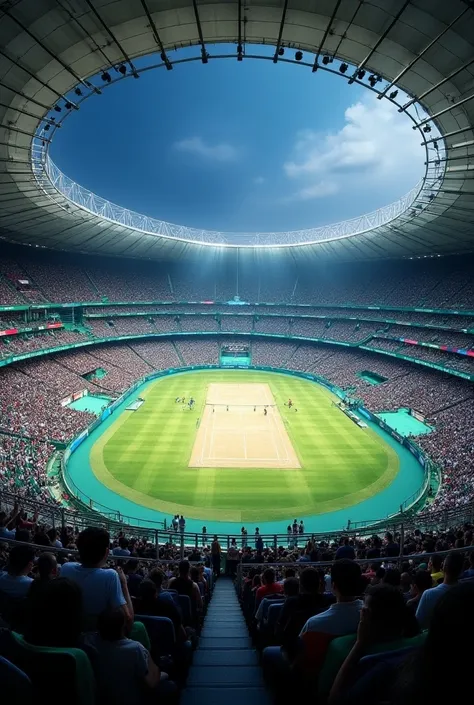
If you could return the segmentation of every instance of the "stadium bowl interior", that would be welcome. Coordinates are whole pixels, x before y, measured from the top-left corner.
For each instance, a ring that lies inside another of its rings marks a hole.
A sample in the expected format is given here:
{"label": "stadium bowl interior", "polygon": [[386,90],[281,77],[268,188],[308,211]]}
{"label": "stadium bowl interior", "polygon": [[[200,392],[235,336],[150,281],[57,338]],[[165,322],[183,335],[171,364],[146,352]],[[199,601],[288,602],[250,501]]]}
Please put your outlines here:
{"label": "stadium bowl interior", "polygon": [[[370,412],[415,411],[430,433],[411,428],[426,473],[420,492],[406,492],[401,509],[437,511],[470,507],[472,495],[460,478],[467,458],[448,442],[456,428],[472,444],[472,321],[474,317],[472,278],[473,206],[474,15],[470,3],[415,1],[378,3],[325,1],[311,11],[306,2],[211,2],[84,2],[74,11],[53,0],[0,2],[0,235],[2,239],[0,290],[5,344],[1,352],[3,445],[6,453],[14,453],[26,443],[35,457],[35,472],[25,486],[26,466],[19,477],[9,475],[3,489],[71,508],[81,501],[117,520],[119,516],[58,473],[53,496],[45,474],[54,444],[58,463],[66,445],[103,412],[81,406],[77,395],[86,389],[107,405],[143,377],[164,369],[223,364],[224,347],[237,342],[245,352],[248,364],[315,375],[344,393],[353,409],[364,405]],[[67,115],[117,81],[133,77],[135,57],[156,54],[157,71],[173,70],[174,49],[196,45],[196,57],[206,63],[219,55],[218,43],[235,44],[235,60],[250,58],[254,43],[275,46],[275,61],[293,61],[309,71],[331,71],[344,81],[362,84],[406,113],[426,150],[426,169],[422,182],[403,200],[375,214],[325,228],[285,233],[221,233],[200,231],[132,214],[88,194],[67,179],[49,160],[48,149],[57,129],[67,129]],[[356,519],[386,520],[386,514],[397,514],[396,508]],[[404,105],[397,94],[398,87],[412,98]]]}

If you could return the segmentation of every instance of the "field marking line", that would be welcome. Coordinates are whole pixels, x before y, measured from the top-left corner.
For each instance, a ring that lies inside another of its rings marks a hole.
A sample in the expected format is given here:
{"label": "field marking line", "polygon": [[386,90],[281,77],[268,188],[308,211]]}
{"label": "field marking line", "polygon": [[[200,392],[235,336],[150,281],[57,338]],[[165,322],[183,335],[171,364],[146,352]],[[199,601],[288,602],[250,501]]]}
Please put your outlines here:
{"label": "field marking line", "polygon": [[244,455],[244,459],[248,461],[247,448],[247,438],[246,429],[243,425],[243,421],[242,414],[241,415],[241,421],[243,429],[243,441]]}

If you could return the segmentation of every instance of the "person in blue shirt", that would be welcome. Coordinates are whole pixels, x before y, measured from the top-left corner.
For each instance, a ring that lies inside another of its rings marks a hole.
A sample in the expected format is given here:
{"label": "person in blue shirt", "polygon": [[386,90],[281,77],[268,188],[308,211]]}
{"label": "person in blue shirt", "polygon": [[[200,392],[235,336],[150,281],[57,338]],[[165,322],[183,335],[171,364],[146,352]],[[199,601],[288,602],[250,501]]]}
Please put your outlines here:
{"label": "person in blue shirt", "polygon": [[474,578],[474,552],[471,552],[469,556],[469,568],[463,572],[461,578],[464,579]]}
{"label": "person in blue shirt", "polygon": [[420,600],[416,613],[416,617],[422,629],[427,629],[430,624],[432,614],[435,606],[440,599],[454,586],[458,584],[459,578],[463,568],[464,560],[462,553],[449,553],[446,557],[443,565],[444,573],[444,579],[442,583],[424,592]]}
{"label": "person in blue shirt", "polygon": [[85,624],[84,631],[95,630],[98,616],[106,610],[122,610],[129,629],[133,622],[133,608],[128,589],[126,577],[121,568],[116,570],[103,568],[109,555],[110,537],[106,530],[96,527],[89,527],[81,532],[77,540],[77,547],[80,558],[80,563],[74,562],[65,563],[61,568],[61,577],[68,578],[82,587]]}
{"label": "person in blue shirt", "polygon": [[9,539],[15,539],[16,532],[14,527],[14,523],[20,512],[18,505],[15,505],[10,515],[3,511],[0,512],[0,538]]}
{"label": "person in blue shirt", "polygon": [[9,597],[16,599],[25,598],[33,581],[29,574],[32,570],[34,561],[34,551],[32,547],[27,545],[16,545],[10,551],[8,563],[6,571],[0,573],[0,593]]}
{"label": "person in blue shirt", "polygon": [[337,550],[335,556],[336,560],[343,559],[347,559],[354,560],[356,556],[355,557],[355,552],[354,547],[350,545],[349,541],[349,537],[345,536],[343,543]]}

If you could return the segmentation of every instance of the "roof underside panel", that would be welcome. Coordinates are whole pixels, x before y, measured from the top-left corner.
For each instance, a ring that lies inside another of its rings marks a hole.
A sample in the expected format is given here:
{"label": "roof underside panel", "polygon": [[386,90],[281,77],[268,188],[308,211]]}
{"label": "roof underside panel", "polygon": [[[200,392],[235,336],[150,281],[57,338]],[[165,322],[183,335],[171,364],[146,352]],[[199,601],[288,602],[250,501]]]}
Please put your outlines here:
{"label": "roof underside panel", "polygon": [[[0,1],[0,236],[15,242],[67,250],[143,258],[176,259],[212,251],[212,247],[145,232],[113,222],[77,206],[46,179],[37,180],[37,130],[49,120],[50,130],[42,133],[47,145],[62,118],[53,108],[59,102],[64,107],[64,96],[78,86],[85,97],[94,90],[86,79],[138,56],[201,43],[192,0],[146,0],[154,27],[150,23],[141,2],[93,0],[94,8],[117,41],[113,40],[85,0],[58,3],[54,0]],[[291,247],[276,247],[277,252],[290,258],[359,260],[462,252],[474,249],[474,130],[474,28],[474,9],[464,0],[373,0],[361,3],[357,0],[289,0],[280,42],[313,54],[332,55],[383,77],[385,86],[392,81],[420,103],[430,115],[444,139],[445,150],[436,185],[432,199],[419,210],[410,208],[387,224],[347,237]],[[197,4],[200,27],[208,52],[216,42],[238,43],[239,0],[200,0]],[[285,0],[248,0],[243,6],[247,52],[251,53],[251,43],[277,44]],[[261,248],[261,257],[271,256],[272,248]],[[428,150],[429,160],[437,160],[433,146]],[[240,252],[238,247],[226,250],[227,257]]]}

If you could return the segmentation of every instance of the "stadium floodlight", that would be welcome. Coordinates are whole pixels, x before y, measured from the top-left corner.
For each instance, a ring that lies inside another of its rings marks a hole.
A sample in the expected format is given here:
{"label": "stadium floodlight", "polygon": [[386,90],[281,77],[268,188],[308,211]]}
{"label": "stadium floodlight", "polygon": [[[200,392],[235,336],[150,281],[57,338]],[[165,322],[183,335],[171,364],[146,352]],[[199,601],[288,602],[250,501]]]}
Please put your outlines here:
{"label": "stadium floodlight", "polygon": [[359,69],[357,72],[357,78],[362,81],[366,74],[366,71],[363,69]]}
{"label": "stadium floodlight", "polygon": [[325,65],[332,63],[333,59],[328,55],[324,55],[322,59],[322,63]]}
{"label": "stadium floodlight", "polygon": [[68,102],[65,103],[65,108],[68,110],[72,109],[72,103]]}
{"label": "stadium floodlight", "polygon": [[302,51],[298,50],[295,54],[295,60],[297,61],[301,61],[303,59],[303,55]]}
{"label": "stadium floodlight", "polygon": [[44,128],[44,131],[49,131],[50,129],[50,124],[46,124]]}
{"label": "stadium floodlight", "polygon": [[278,50],[278,54],[279,56],[283,56],[285,52],[285,50],[283,46],[280,46]]}
{"label": "stadium floodlight", "polygon": [[423,132],[426,133],[430,133],[431,131],[431,126],[428,124],[426,124],[423,128]]}
{"label": "stadium floodlight", "polygon": [[123,64],[121,64],[118,68],[118,72],[119,72],[123,75],[125,75],[127,70],[125,65]]}
{"label": "stadium floodlight", "polygon": [[348,64],[346,63],[342,63],[339,68],[339,71],[343,74],[345,74],[347,72],[348,68]]}
{"label": "stadium floodlight", "polygon": [[61,112],[62,110],[62,109],[59,105],[55,105],[54,108],[55,111],[57,112]]}
{"label": "stadium floodlight", "polygon": [[433,142],[433,146],[435,150],[439,150],[438,142],[436,140]]}
{"label": "stadium floodlight", "polygon": [[389,94],[389,98],[392,100],[393,100],[397,97],[398,93],[398,90],[395,90]]}
{"label": "stadium floodlight", "polygon": [[77,87],[74,92],[77,96],[81,96],[83,95],[81,89],[78,87]]}
{"label": "stadium floodlight", "polygon": [[375,75],[370,75],[368,79],[368,81],[371,87],[374,88],[377,82],[377,79]]}
{"label": "stadium floodlight", "polygon": [[110,83],[111,82],[111,78],[109,73],[106,71],[102,73],[101,78],[104,82]]}

